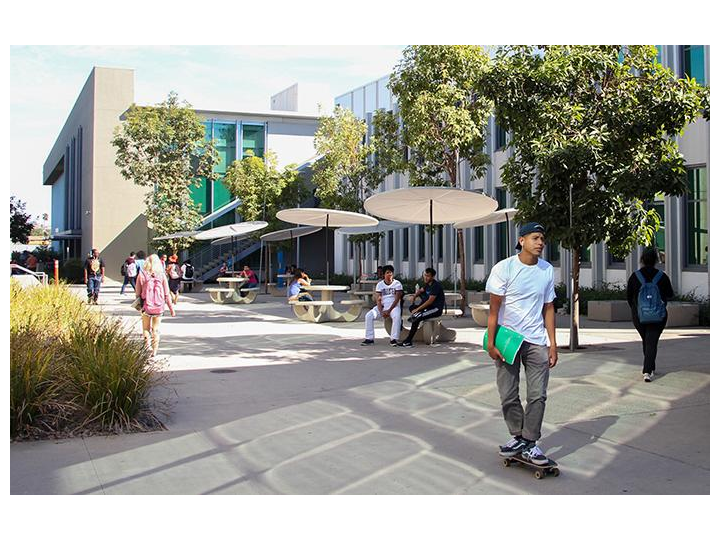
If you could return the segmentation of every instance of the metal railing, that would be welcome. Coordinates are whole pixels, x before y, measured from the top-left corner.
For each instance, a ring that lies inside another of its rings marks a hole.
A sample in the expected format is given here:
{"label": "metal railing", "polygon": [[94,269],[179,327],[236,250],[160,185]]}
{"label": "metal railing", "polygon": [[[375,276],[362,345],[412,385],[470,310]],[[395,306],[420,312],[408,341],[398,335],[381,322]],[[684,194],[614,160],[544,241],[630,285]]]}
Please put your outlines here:
{"label": "metal railing", "polygon": [[230,258],[235,258],[235,260],[240,260],[259,249],[260,243],[254,239],[240,239],[233,246],[233,242],[206,246],[190,254],[189,259],[196,271],[198,279],[204,280],[214,276],[222,263]]}
{"label": "metal railing", "polygon": [[[40,272],[32,271],[18,264],[12,263],[10,265],[10,274],[11,276],[15,273],[12,271],[16,270],[20,272],[19,276],[20,275],[26,274],[34,277],[40,281],[44,285],[48,285],[48,275],[44,272]],[[19,275],[16,272],[15,275]]]}

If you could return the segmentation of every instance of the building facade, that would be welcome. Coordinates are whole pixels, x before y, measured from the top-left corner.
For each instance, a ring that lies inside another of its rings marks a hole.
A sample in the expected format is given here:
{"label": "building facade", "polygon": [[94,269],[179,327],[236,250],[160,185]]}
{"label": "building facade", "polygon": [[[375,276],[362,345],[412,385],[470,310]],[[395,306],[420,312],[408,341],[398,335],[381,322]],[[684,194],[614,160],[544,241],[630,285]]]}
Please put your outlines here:
{"label": "building facade", "polygon": [[[43,184],[52,186],[51,236],[54,247],[64,258],[84,258],[93,247],[98,248],[105,260],[107,274],[114,279],[120,278],[120,266],[130,251],[147,250],[153,234],[144,215],[145,189],[123,178],[115,162],[115,149],[111,143],[115,128],[121,125],[123,115],[134,102],[134,70],[96,67],[91,72],[43,166]],[[290,111],[247,112],[196,110],[206,126],[206,137],[214,139],[221,159],[215,170],[221,179],[232,161],[248,155],[264,156],[270,149],[276,154],[280,168],[292,163],[302,164],[314,155],[313,140],[319,117]],[[236,211],[239,201],[233,199],[221,181],[203,183],[192,191],[193,200],[201,205],[204,229],[242,220]]]}
{"label": "building facade", "polygon": [[[688,191],[685,197],[664,197],[651,203],[661,216],[661,226],[654,240],[661,256],[661,266],[670,277],[676,292],[703,297],[709,296],[709,193],[710,123],[700,119],[687,127],[677,142],[686,160]],[[393,264],[399,274],[411,277],[420,276],[429,261],[429,237],[423,226],[414,225],[388,232],[381,240],[378,254],[370,242],[363,249],[363,269],[372,268],[376,260],[383,264]],[[466,276],[478,280],[486,279],[493,265],[508,256],[508,234],[516,238],[517,228],[511,221],[510,232],[505,223],[465,230]],[[490,117],[486,149],[491,161],[484,176],[478,178],[473,175],[467,163],[460,163],[460,182],[464,189],[481,191],[498,200],[500,209],[513,206],[512,197],[501,182],[501,169],[507,159],[506,134]],[[638,266],[641,249],[637,248],[625,259],[616,259],[602,242],[589,247],[581,255],[580,286],[597,287],[605,283],[624,285],[631,274]],[[358,117],[366,121],[370,136],[372,115],[378,109],[397,111],[397,104],[387,87],[389,80],[387,76],[337,97],[334,103],[350,110]],[[710,46],[664,45],[658,47],[660,61],[681,77],[687,74],[703,84],[710,84]],[[445,225],[439,234],[434,235],[435,264],[440,278],[453,278],[461,273],[452,254],[453,228]],[[350,274],[359,267],[358,255],[346,236],[335,234],[335,271]],[[571,263],[570,252],[550,242],[547,246],[544,257],[554,265],[556,282],[569,283]],[[395,174],[385,179],[378,191],[385,191],[408,186],[408,176]]]}

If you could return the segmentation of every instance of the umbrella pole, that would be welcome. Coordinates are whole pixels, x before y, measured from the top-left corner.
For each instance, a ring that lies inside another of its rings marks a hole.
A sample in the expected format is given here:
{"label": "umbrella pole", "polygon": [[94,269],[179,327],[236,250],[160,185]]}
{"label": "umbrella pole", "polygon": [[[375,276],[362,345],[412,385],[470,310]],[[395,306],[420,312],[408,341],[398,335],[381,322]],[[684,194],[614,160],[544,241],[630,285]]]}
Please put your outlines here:
{"label": "umbrella pole", "polygon": [[453,232],[455,233],[453,236],[453,269],[454,291],[456,294],[457,290],[457,233],[457,229],[453,227]]}
{"label": "umbrella pole", "polygon": [[[261,239],[260,245],[261,243],[260,250],[260,269],[259,267],[260,284],[262,284],[263,276],[263,272],[262,274],[263,268],[263,259],[262,261],[263,255],[263,242]],[[266,294],[267,292],[267,284],[266,282],[265,292]]]}
{"label": "umbrella pole", "polygon": [[434,269],[434,251],[433,247],[434,241],[433,243],[434,238],[433,217],[433,202],[431,198],[430,203],[430,226],[431,230],[430,235],[430,267]]}
{"label": "umbrella pole", "polygon": [[329,232],[329,214],[326,214],[325,237],[325,242],[326,244],[325,248],[326,254],[326,285],[330,285],[329,270],[329,242],[328,238]]}

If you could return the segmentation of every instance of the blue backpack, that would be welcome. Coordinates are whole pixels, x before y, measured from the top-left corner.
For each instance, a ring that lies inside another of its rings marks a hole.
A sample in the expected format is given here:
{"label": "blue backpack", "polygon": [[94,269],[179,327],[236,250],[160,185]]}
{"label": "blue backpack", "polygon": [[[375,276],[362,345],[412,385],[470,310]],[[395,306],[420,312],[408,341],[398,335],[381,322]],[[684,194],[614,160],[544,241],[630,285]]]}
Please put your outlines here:
{"label": "blue backpack", "polygon": [[651,282],[647,282],[641,272],[638,269],[635,273],[641,285],[637,301],[637,311],[639,322],[643,324],[652,323],[658,323],[663,321],[667,315],[666,306],[662,299],[659,288],[657,284],[663,275],[663,271],[658,271]]}

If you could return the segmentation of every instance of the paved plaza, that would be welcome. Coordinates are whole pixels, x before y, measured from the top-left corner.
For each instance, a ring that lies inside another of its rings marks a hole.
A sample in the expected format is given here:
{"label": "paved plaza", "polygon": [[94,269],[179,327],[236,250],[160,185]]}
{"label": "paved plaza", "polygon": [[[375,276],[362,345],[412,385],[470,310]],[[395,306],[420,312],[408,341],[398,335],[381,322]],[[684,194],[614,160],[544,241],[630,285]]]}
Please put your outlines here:
{"label": "paved plaza", "polygon": [[[529,469],[503,467],[496,447],[510,438],[500,412],[494,366],[480,347],[483,331],[468,317],[446,323],[457,330],[457,341],[429,347],[419,342],[413,349],[391,348],[380,322],[376,323],[376,345],[363,348],[364,316],[358,322],[316,324],[297,321],[283,299],[261,294],[253,305],[214,305],[205,292],[181,296],[176,318],[164,317],[160,355],[164,360],[165,383],[153,394],[159,410],[167,407],[166,431],[31,442],[11,443],[11,494],[661,494],[708,494],[710,489],[709,438],[710,424],[709,329],[667,329],[660,342],[657,379],[649,385],[641,380],[641,340],[630,323],[582,323],[581,343],[589,347],[576,353],[561,352],[558,366],[552,370],[541,448],[560,464],[561,477],[536,480]],[[140,333],[140,319],[131,307],[132,293],[121,297],[116,283],[103,288],[98,309],[123,318]],[[568,343],[567,318],[559,317],[559,345]]]}

